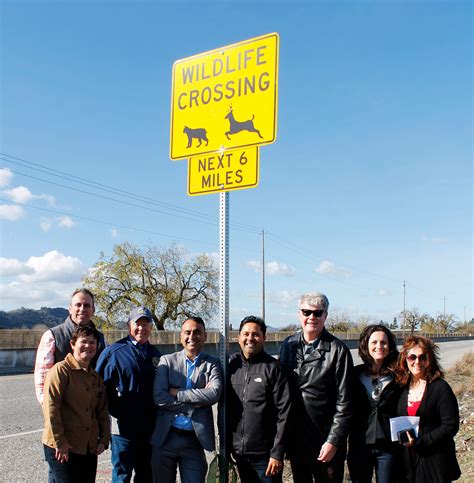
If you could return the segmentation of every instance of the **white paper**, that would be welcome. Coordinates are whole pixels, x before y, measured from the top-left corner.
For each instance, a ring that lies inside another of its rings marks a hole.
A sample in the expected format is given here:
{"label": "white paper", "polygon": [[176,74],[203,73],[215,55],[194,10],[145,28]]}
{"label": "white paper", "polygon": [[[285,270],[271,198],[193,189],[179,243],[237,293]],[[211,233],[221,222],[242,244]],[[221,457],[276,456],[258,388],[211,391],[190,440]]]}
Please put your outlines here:
{"label": "white paper", "polygon": [[418,437],[419,431],[419,426],[420,416],[399,416],[401,417],[390,418],[390,424],[391,438],[393,442],[398,441],[398,432],[400,431],[407,430],[413,428],[415,432],[416,437]]}

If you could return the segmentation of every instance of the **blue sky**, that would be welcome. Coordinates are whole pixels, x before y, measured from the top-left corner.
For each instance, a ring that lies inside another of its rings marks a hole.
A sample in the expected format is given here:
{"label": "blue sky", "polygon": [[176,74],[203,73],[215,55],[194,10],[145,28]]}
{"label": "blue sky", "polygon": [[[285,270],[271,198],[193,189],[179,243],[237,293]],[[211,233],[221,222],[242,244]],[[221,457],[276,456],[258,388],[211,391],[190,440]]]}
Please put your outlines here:
{"label": "blue sky", "polygon": [[[472,3],[457,1],[234,2],[230,1],[187,2],[101,1],[1,1],[1,129],[0,186],[1,260],[0,309],[66,305],[71,291],[102,253],[110,254],[115,243],[128,242],[166,246],[175,241],[195,253],[218,253],[218,195],[186,196],[187,160],[169,160],[171,69],[175,60],[274,31],[280,35],[278,131],[276,143],[261,148],[260,186],[230,194],[230,315],[234,325],[245,315],[261,312],[260,230],[266,230],[267,322],[274,327],[295,322],[297,295],[314,290],[327,293],[333,310],[349,313],[354,320],[365,315],[390,322],[403,309],[403,279],[406,283],[406,306],[435,315],[443,311],[472,318],[472,208]],[[170,206],[144,205],[129,198],[120,199],[143,207],[114,202],[110,187],[130,192]],[[74,177],[103,184],[99,190],[73,182]],[[71,175],[69,180],[52,176],[50,169]]]}

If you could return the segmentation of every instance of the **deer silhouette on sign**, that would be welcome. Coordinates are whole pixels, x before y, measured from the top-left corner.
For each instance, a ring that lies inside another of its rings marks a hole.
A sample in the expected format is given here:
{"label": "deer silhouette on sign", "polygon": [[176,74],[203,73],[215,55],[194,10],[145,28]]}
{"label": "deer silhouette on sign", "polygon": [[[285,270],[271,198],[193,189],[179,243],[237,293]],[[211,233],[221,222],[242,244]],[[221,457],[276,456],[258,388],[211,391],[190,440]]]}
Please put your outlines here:
{"label": "deer silhouette on sign", "polygon": [[242,131],[246,131],[253,132],[257,133],[260,138],[263,139],[263,137],[258,129],[255,128],[253,120],[254,118],[254,114],[251,119],[244,121],[237,121],[234,116],[232,107],[231,105],[228,113],[224,118],[229,120],[230,126],[229,130],[225,134],[227,139],[231,139],[229,135],[236,134]]}

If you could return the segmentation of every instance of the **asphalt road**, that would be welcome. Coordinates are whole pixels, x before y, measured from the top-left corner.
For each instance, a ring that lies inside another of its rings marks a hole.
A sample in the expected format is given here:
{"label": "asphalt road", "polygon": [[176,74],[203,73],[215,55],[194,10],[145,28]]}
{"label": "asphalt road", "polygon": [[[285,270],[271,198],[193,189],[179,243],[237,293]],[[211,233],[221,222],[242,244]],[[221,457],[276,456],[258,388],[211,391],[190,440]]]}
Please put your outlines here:
{"label": "asphalt road", "polygon": [[[4,483],[19,482],[47,482],[47,466],[43,459],[41,437],[43,422],[42,413],[34,395],[33,374],[0,376],[0,482]],[[457,341],[453,342],[440,343],[442,363],[445,369],[449,369],[463,354],[474,350],[474,345],[472,341]],[[99,457],[99,461],[97,481],[111,481],[110,450]],[[358,357],[353,349],[354,360],[357,364]]]}

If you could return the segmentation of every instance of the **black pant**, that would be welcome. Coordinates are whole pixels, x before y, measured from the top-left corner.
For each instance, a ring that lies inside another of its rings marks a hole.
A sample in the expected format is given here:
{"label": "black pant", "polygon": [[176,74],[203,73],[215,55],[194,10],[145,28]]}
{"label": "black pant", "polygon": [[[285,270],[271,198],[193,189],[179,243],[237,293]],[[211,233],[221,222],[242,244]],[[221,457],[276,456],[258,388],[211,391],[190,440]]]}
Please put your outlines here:
{"label": "black pant", "polygon": [[88,451],[86,455],[80,455],[69,451],[69,461],[61,464],[55,457],[55,449],[47,446],[43,444],[45,457],[51,471],[55,483],[94,483],[95,481],[97,468],[97,455],[93,454]]}
{"label": "black pant", "polygon": [[236,462],[240,479],[242,483],[282,483],[282,472],[280,472],[276,475],[270,476],[266,476],[266,471],[269,461],[269,456],[253,457],[246,457],[238,455],[233,455]]}
{"label": "black pant", "polygon": [[293,476],[294,483],[342,483],[344,476],[344,464],[346,453],[343,448],[338,448],[337,452],[330,462],[324,463],[317,461],[317,453],[315,452],[312,456],[311,460],[303,460],[299,458],[295,459],[290,458],[290,460]]}

